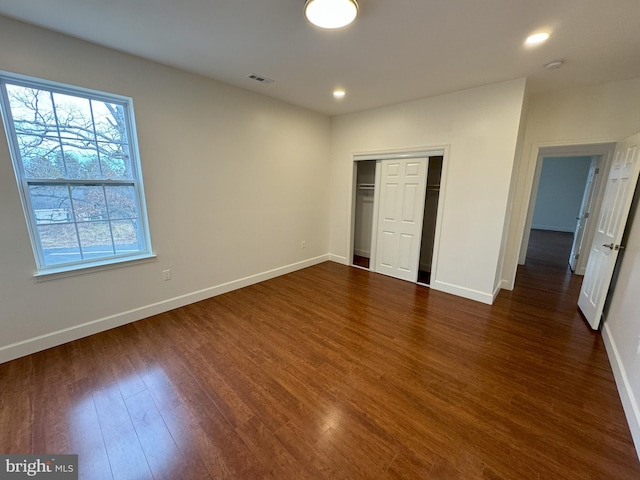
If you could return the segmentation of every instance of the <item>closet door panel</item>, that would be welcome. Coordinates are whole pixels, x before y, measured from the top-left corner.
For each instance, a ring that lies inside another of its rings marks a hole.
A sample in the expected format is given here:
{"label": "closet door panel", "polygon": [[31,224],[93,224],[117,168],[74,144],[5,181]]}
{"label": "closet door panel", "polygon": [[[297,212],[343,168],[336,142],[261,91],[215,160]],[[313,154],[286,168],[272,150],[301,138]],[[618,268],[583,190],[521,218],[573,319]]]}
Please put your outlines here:
{"label": "closet door panel", "polygon": [[380,184],[379,212],[375,271],[394,277],[413,282],[417,281],[419,256],[426,183],[428,158],[412,159],[382,160]]}

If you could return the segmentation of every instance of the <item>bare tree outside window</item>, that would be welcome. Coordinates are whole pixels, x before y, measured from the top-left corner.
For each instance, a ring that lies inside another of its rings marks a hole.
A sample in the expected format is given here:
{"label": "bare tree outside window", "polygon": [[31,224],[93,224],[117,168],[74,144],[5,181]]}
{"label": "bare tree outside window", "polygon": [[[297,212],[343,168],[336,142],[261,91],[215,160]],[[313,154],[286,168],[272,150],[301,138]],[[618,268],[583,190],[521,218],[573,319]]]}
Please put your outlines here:
{"label": "bare tree outside window", "polygon": [[14,165],[22,183],[22,192],[30,209],[27,213],[37,255],[41,269],[150,252],[146,224],[140,205],[141,191],[138,166],[130,140],[128,103],[119,99],[111,99],[106,95],[95,96],[20,82],[0,78],[3,89],[3,112],[5,121],[11,124],[10,135],[13,146]]}

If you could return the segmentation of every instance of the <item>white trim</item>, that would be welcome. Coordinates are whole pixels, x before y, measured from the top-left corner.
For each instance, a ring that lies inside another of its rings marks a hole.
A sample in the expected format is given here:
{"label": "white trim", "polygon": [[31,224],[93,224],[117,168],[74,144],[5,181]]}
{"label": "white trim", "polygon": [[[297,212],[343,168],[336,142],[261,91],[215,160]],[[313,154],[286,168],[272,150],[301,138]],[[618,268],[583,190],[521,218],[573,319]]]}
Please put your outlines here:
{"label": "white trim", "polygon": [[367,250],[363,250],[354,248],[354,255],[356,255],[369,258],[371,254],[371,252]]}
{"label": "white trim", "polygon": [[490,305],[492,305],[495,298],[500,289],[499,286],[492,294],[458,286],[437,280],[430,283],[430,288],[440,291],[476,301]]}
{"label": "white trim", "polygon": [[495,287],[493,293],[491,304],[492,305],[495,301],[502,288],[502,281],[500,281]]}
{"label": "white trim", "polygon": [[0,363],[5,362],[46,349],[130,323],[174,309],[280,276],[330,260],[331,255],[322,255],[317,257],[270,270],[190,293],[98,319],[89,322],[53,332],[5,346],[0,347]]}
{"label": "white trim", "polygon": [[137,264],[144,263],[155,260],[158,255],[153,254],[136,255],[132,256],[120,257],[79,265],[74,265],[74,268],[65,267],[58,269],[53,268],[40,272],[36,272],[33,276],[36,281],[45,281],[90,273]]}
{"label": "white trim", "polygon": [[620,139],[602,139],[600,140],[583,140],[556,142],[537,142],[531,145],[538,150],[538,154],[544,157],[567,157],[584,156],[607,155]]}
{"label": "white trim", "polygon": [[351,264],[350,263],[347,257],[332,254],[328,254],[327,256],[329,261],[349,266]]}
{"label": "white trim", "polygon": [[640,408],[630,385],[627,374],[620,356],[613,336],[606,322],[602,330],[602,336],[613,372],[617,387],[623,406],[626,417],[638,457],[640,458]]}
{"label": "white trim", "polygon": [[371,271],[376,271],[377,265],[378,237],[378,228],[381,188],[381,180],[382,170],[381,161],[375,161],[374,195],[374,199],[372,215],[371,240],[370,245],[370,250],[371,252],[369,266]]}
{"label": "white trim", "polygon": [[371,160],[386,160],[407,159],[428,157],[435,156],[444,156],[445,152],[443,148],[433,149],[419,151],[415,151],[388,153],[390,152],[382,153],[358,154],[353,155],[353,162]]}
{"label": "white trim", "polygon": [[505,279],[502,279],[501,283],[500,288],[503,289],[510,291],[512,291],[514,288],[514,282],[511,282]]}
{"label": "white trim", "polygon": [[431,282],[433,283],[437,277],[439,268],[440,252],[440,248],[442,233],[442,226],[444,222],[444,211],[447,191],[448,173],[450,153],[450,145],[446,145],[442,147],[443,153],[443,160],[440,181],[440,189],[436,214],[436,223],[434,235],[434,240],[431,263]]}

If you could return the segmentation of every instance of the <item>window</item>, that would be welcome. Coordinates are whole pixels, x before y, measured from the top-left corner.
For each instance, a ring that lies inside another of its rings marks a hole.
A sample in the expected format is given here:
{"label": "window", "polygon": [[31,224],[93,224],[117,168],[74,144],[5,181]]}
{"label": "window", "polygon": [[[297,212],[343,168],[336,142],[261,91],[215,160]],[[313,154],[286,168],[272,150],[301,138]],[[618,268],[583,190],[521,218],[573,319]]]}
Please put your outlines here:
{"label": "window", "polygon": [[30,78],[0,73],[1,108],[39,274],[71,270],[151,256],[151,251],[131,99]]}

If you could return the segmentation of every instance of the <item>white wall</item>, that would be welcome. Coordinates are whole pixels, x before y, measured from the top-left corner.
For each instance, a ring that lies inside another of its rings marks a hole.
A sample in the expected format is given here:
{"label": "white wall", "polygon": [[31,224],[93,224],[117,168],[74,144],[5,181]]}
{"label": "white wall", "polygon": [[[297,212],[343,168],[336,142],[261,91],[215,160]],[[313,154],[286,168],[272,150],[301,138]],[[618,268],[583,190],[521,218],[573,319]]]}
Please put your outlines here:
{"label": "white wall", "polygon": [[537,193],[533,218],[532,228],[537,229],[565,232],[574,232],[582,201],[590,166],[592,161],[592,157],[549,157],[544,159]]}
{"label": "white wall", "polygon": [[440,228],[439,249],[431,285],[435,288],[489,303],[493,300],[498,265],[521,112],[524,98],[525,80],[521,79],[406,103],[332,118],[331,187],[331,234],[330,251],[334,258],[347,263],[351,231],[351,213],[353,174],[353,154],[415,150],[432,147],[446,147],[440,201],[443,207]]}
{"label": "white wall", "polygon": [[[329,196],[330,120],[326,116],[161,65],[0,17],[0,69],[133,97],[153,247],[158,259],[154,261],[45,281],[34,281],[35,265],[4,133],[0,135],[0,263],[0,361],[143,317],[327,258],[329,233]],[[162,269],[172,270],[172,281],[162,281]],[[301,249],[301,240],[306,240],[306,249]]]}
{"label": "white wall", "polygon": [[628,225],[629,231],[613,294],[608,300],[607,311],[603,329],[603,334],[616,379],[637,451],[640,455],[640,390],[640,355],[638,351],[640,339],[640,301],[637,296],[640,291],[640,210],[637,206],[637,197],[635,213],[630,219]]}

